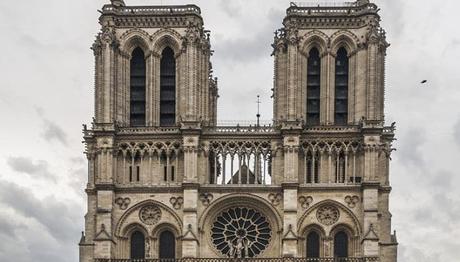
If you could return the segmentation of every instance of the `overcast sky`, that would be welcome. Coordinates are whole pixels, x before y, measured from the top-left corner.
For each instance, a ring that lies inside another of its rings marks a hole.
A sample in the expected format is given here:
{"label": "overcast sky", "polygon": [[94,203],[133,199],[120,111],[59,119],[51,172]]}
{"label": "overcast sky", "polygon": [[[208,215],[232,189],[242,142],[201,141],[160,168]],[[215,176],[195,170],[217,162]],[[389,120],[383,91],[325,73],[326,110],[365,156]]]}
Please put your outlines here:
{"label": "overcast sky", "polygon": [[[93,115],[93,55],[90,48],[99,29],[97,12],[107,0],[34,0],[12,1],[1,0],[0,5],[1,55],[0,62],[0,216],[0,261],[78,262],[78,242],[83,226],[85,207],[86,160],[83,155],[81,124],[90,122]],[[397,122],[397,142],[391,166],[393,228],[397,231],[399,246],[399,262],[458,261],[460,246],[460,179],[459,175],[460,151],[460,66],[460,34],[457,11],[460,7],[459,0],[379,0],[383,22],[391,46],[388,51],[386,85],[386,107],[387,123]],[[205,0],[193,2],[201,6],[206,26],[212,33],[214,72],[220,78],[219,120],[252,119],[256,112],[256,95],[260,93],[262,100],[262,119],[271,119],[272,106],[270,97],[273,79],[273,60],[270,56],[274,30],[280,27],[282,19],[289,4],[288,0]],[[125,0],[130,5],[183,3],[187,1],[153,0]],[[422,79],[428,79],[428,84],[420,85]]]}

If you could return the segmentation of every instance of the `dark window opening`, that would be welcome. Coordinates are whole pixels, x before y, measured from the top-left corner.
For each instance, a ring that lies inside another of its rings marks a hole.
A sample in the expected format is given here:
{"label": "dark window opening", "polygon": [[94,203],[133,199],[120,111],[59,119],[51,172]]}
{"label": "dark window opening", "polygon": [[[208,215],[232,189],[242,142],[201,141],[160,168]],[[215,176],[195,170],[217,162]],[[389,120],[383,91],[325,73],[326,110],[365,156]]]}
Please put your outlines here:
{"label": "dark window opening", "polygon": [[175,259],[175,247],[176,243],[175,241],[175,237],[173,233],[169,231],[165,231],[160,234],[159,259]]}
{"label": "dark window opening", "polygon": [[131,236],[130,250],[131,258],[132,259],[144,259],[145,257],[145,239],[144,234],[138,231],[135,231]]}
{"label": "dark window opening", "polygon": [[167,172],[167,166],[164,166],[164,180],[165,182],[168,181]]}
{"label": "dark window opening", "polygon": [[321,74],[321,60],[318,49],[314,48],[310,51],[307,63],[307,125],[320,125],[320,96]]}
{"label": "dark window opening", "polygon": [[348,257],[348,236],[345,232],[341,231],[334,236],[334,257],[336,257],[343,258]]}
{"label": "dark window opening", "polygon": [[137,182],[141,181],[140,180],[140,167],[138,166],[136,167],[137,171],[137,175],[136,173],[137,177],[135,178],[137,178]]}
{"label": "dark window opening", "polygon": [[175,167],[173,166],[171,166],[171,181],[174,181],[175,179]]}
{"label": "dark window opening", "polygon": [[313,231],[309,233],[307,237],[307,258],[319,258],[320,256],[320,239],[318,233],[317,233],[314,231]]}
{"label": "dark window opening", "polygon": [[160,72],[160,126],[175,126],[176,116],[176,63],[173,50],[167,46],[163,51],[162,54]]}
{"label": "dark window opening", "polygon": [[144,53],[141,48],[135,48],[132,54],[130,72],[130,126],[145,126],[146,110],[146,69],[145,58]]}
{"label": "dark window opening", "polygon": [[133,182],[133,173],[132,166],[129,166],[129,182]]}
{"label": "dark window opening", "polygon": [[[319,183],[319,167],[320,159],[318,155],[315,156],[315,160],[314,162],[313,160],[313,154],[312,156],[309,152],[306,160],[307,162],[307,172],[306,179],[307,179],[306,183]],[[313,161],[314,163],[314,167],[313,165]]]}
{"label": "dark window opening", "polygon": [[348,121],[348,92],[349,70],[349,62],[348,55],[346,49],[342,47],[338,50],[336,59],[335,72],[335,125],[346,125]]}

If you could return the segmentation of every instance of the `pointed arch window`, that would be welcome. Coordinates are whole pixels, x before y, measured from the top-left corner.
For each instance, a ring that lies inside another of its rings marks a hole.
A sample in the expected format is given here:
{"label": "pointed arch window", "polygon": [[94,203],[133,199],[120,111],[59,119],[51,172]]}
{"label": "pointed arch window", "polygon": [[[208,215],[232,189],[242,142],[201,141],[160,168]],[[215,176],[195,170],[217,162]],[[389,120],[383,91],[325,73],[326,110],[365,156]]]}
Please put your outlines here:
{"label": "pointed arch window", "polygon": [[335,73],[335,125],[346,125],[348,121],[348,93],[349,71],[349,63],[348,54],[345,48],[343,47],[338,50],[336,58]]}
{"label": "pointed arch window", "polygon": [[133,50],[131,59],[130,64],[130,126],[145,126],[146,110],[146,67],[144,51],[139,47]]}
{"label": "pointed arch window", "polygon": [[145,257],[145,237],[143,233],[139,231],[134,231],[131,236],[130,249],[130,258],[133,259],[144,259]]}
{"label": "pointed arch window", "polygon": [[161,233],[159,239],[160,237],[159,246],[159,258],[162,259],[175,259],[176,244],[174,235],[171,231],[167,230]]}
{"label": "pointed arch window", "polygon": [[307,254],[307,258],[319,258],[320,256],[320,238],[318,233],[314,231],[311,231],[307,236]]}
{"label": "pointed arch window", "polygon": [[321,60],[319,52],[317,48],[310,49],[307,65],[307,125],[320,125],[320,96],[321,74]]}
{"label": "pointed arch window", "polygon": [[343,258],[348,257],[348,236],[344,231],[340,231],[334,235],[334,257]]}
{"label": "pointed arch window", "polygon": [[171,48],[167,47],[163,50],[162,54],[160,72],[160,126],[174,126],[176,119],[176,63],[175,59],[174,52]]}

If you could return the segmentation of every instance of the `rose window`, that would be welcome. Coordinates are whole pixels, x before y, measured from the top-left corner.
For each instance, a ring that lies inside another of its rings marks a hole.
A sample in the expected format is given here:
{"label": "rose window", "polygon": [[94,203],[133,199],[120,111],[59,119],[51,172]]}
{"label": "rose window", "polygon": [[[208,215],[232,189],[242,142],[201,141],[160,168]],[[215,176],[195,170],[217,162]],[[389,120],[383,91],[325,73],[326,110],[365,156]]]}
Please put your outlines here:
{"label": "rose window", "polygon": [[269,223],[266,217],[260,212],[250,208],[245,208],[235,207],[227,210],[218,215],[212,225],[211,234],[212,242],[216,249],[220,251],[225,256],[234,258],[255,257],[262,253],[269,245],[272,231]]}
{"label": "rose window", "polygon": [[332,225],[337,222],[340,216],[340,212],[339,211],[335,206],[330,205],[326,205],[321,207],[320,207],[317,212],[317,218],[319,222],[327,226]]}
{"label": "rose window", "polygon": [[139,213],[140,220],[144,223],[148,225],[153,225],[157,223],[160,220],[161,216],[161,211],[157,206],[153,205],[149,205],[142,208]]}

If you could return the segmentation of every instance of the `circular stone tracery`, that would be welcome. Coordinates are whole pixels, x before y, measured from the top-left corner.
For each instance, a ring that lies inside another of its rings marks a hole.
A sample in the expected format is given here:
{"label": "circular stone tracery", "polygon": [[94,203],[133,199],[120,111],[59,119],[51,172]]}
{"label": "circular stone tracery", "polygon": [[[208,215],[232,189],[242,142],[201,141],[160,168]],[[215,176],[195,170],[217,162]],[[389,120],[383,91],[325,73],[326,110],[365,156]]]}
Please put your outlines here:
{"label": "circular stone tracery", "polygon": [[161,217],[161,211],[157,206],[153,205],[149,205],[144,207],[139,211],[139,217],[142,222],[148,225],[153,225],[159,221]]}
{"label": "circular stone tracery", "polygon": [[325,205],[320,207],[317,211],[317,218],[319,222],[327,226],[332,225],[337,222],[340,216],[340,212],[339,211],[335,206],[329,205]]}
{"label": "circular stone tracery", "polygon": [[259,211],[249,208],[233,207],[235,208],[229,208],[218,215],[212,225],[211,234],[212,242],[215,248],[221,252],[225,256],[234,258],[255,257],[262,253],[269,245],[272,231],[269,223],[266,217]]}

